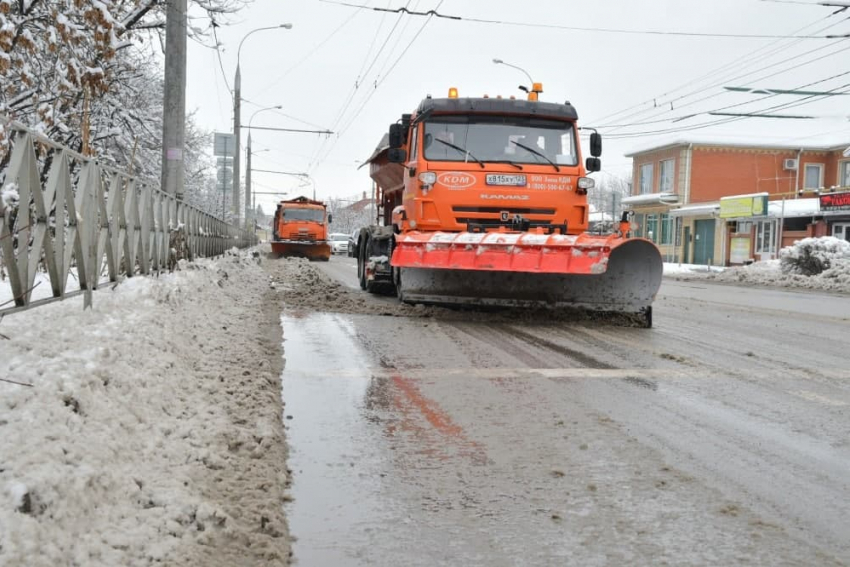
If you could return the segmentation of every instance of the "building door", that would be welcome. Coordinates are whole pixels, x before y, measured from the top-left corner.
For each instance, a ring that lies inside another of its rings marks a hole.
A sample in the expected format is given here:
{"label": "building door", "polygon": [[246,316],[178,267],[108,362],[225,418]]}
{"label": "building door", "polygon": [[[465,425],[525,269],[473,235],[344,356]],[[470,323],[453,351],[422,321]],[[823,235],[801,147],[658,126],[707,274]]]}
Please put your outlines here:
{"label": "building door", "polygon": [[715,231],[715,222],[712,218],[707,220],[695,220],[694,250],[694,256],[693,263],[699,265],[707,265],[713,260]]}
{"label": "building door", "polygon": [[832,236],[836,237],[836,238],[845,240],[850,241],[850,223],[834,223],[832,226]]}
{"label": "building door", "polygon": [[691,235],[691,226],[684,226],[683,247],[683,263],[688,264],[690,259],[690,253],[691,243],[690,239]]}

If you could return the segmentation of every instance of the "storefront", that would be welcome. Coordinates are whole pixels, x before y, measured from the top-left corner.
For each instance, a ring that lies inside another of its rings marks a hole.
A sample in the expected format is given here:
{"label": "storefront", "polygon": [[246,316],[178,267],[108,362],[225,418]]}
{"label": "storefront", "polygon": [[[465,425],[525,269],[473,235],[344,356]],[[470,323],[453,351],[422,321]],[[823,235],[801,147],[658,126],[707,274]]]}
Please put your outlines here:
{"label": "storefront", "polygon": [[819,196],[820,209],[827,226],[826,231],[828,235],[845,240],[850,241],[850,191],[843,192],[823,194]]}
{"label": "storefront", "polygon": [[677,228],[677,261],[687,264],[714,265],[720,265],[721,250],[716,236],[720,233],[717,229],[718,223],[719,203],[703,203],[687,205],[671,210],[670,214],[674,220]]}
{"label": "storefront", "polygon": [[665,261],[670,262],[679,262],[679,251],[682,241],[682,224],[670,215],[671,208],[679,204],[679,197],[674,193],[660,193],[640,195],[624,198],[622,202],[623,208],[634,211],[634,216],[632,220],[636,227],[632,232],[632,236],[645,238],[653,242],[658,246]]}

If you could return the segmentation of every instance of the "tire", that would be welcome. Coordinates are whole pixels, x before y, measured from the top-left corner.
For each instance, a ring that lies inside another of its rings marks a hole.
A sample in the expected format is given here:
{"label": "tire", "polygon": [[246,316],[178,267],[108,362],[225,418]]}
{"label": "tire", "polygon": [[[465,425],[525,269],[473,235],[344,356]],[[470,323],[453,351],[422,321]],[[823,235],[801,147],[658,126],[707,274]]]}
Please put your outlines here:
{"label": "tire", "polygon": [[640,319],[641,327],[647,329],[652,328],[653,323],[652,314],[652,306],[648,306],[642,311],[640,315]]}
{"label": "tire", "polygon": [[367,247],[366,245],[367,239],[361,235],[361,239],[358,248],[359,253],[358,256],[358,276],[360,287],[363,291],[367,289],[365,274],[365,261],[364,254]]}

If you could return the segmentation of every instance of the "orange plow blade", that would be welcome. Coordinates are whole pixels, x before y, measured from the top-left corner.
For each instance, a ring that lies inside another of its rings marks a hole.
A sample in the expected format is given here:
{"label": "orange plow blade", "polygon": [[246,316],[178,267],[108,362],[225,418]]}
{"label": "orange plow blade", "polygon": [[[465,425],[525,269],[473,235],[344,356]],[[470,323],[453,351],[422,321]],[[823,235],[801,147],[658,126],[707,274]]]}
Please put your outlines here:
{"label": "orange plow blade", "polygon": [[608,236],[494,232],[486,233],[411,233],[397,236],[391,263],[399,272],[398,290],[405,302],[495,305],[540,305],[565,306],[612,312],[643,313],[650,307],[661,284],[662,258],[656,246],[647,240]]}
{"label": "orange plow blade", "polygon": [[304,257],[313,260],[329,260],[331,253],[331,246],[325,241],[312,241],[280,240],[271,242],[272,252],[283,257]]}

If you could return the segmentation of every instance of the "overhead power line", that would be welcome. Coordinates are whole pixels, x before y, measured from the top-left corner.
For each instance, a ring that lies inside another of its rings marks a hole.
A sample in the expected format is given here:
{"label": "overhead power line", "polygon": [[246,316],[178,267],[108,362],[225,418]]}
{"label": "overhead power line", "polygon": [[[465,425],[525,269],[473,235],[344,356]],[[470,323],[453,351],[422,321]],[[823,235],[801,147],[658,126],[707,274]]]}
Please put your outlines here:
{"label": "overhead power line", "polygon": [[[650,99],[588,122],[594,124],[602,124],[615,118],[619,123],[631,117],[653,112],[659,107],[663,108],[670,104],[701,93],[732,80],[728,75],[739,73],[748,69],[760,61],[764,61],[778,53],[783,53],[803,40],[777,40],[758,48],[704,74],[688,81],[664,93],[657,95]],[[833,12],[795,30],[791,34],[797,34],[815,26],[835,16],[837,12]],[[707,81],[713,77],[713,82],[671,99],[666,98],[693,85],[698,85]],[[832,46],[839,41],[825,46],[821,46],[801,54],[785,59],[788,61]],[[813,33],[817,34],[843,23],[847,20],[843,19],[828,25],[819,27]],[[784,62],[780,62],[752,71],[747,71],[747,74],[758,72]],[[676,106],[683,107],[682,103]],[[626,117],[621,115],[629,113]]]}
{"label": "overhead power line", "polygon": [[850,33],[835,35],[795,35],[759,34],[716,33],[700,32],[690,32],[663,30],[641,30],[617,28],[572,26],[557,24],[526,22],[464,17],[439,13],[435,10],[420,12],[412,11],[404,7],[392,9],[375,7],[335,0],[320,0],[321,2],[361,9],[367,9],[378,12],[392,12],[414,16],[431,18],[435,17],[453,21],[459,21],[508,26],[602,33],[612,33],[638,35],[652,35],[725,38],[760,39],[837,39],[850,38]]}

